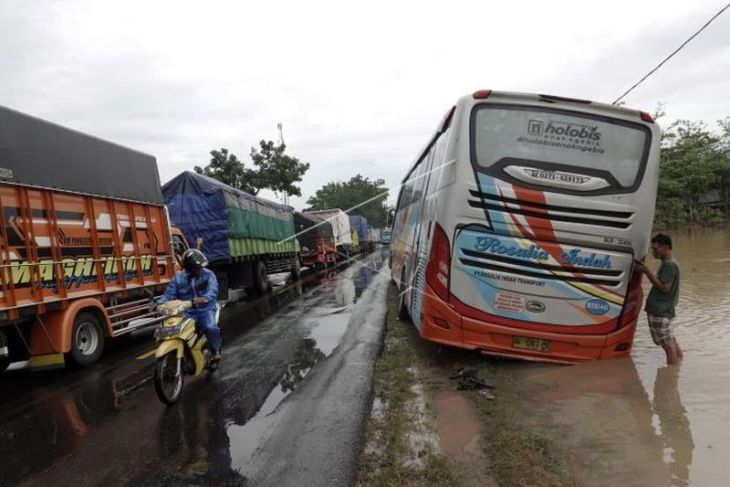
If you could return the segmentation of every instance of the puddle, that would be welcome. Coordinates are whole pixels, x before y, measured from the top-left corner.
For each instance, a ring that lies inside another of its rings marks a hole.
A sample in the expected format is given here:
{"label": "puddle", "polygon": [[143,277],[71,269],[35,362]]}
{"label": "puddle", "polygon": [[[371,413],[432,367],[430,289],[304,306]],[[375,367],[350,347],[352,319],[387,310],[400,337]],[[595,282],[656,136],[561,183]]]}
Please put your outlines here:
{"label": "puddle", "polygon": [[279,419],[277,413],[279,407],[290,394],[296,390],[298,386],[310,372],[316,363],[325,358],[325,353],[319,348],[315,339],[311,338],[300,339],[294,358],[286,367],[275,386],[271,391],[256,414],[243,425],[232,424],[228,426],[227,433],[230,440],[230,450],[233,466],[244,474],[251,461],[255,456],[256,450],[263,445],[263,441],[269,434],[271,428],[275,427]]}
{"label": "puddle", "polygon": [[350,313],[343,313],[318,317],[317,324],[309,333],[316,343],[317,348],[326,356],[330,356],[339,344],[341,338],[347,330],[347,321],[349,321]]}
{"label": "puddle", "polygon": [[463,462],[469,458],[481,456],[480,444],[480,425],[473,405],[463,394],[456,391],[440,391],[435,398],[438,420],[437,427],[440,449],[448,457],[458,462]]}

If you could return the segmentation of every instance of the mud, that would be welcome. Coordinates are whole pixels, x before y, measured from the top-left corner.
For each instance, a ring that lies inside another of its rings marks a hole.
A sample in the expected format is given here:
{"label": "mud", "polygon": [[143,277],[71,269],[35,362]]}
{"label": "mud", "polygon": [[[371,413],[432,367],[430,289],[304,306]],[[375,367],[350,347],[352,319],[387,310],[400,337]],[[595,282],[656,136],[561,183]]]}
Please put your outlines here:
{"label": "mud", "polygon": [[435,395],[438,422],[437,427],[440,449],[446,456],[457,462],[465,462],[481,457],[480,436],[480,425],[472,402],[461,393],[457,391],[441,391]]}

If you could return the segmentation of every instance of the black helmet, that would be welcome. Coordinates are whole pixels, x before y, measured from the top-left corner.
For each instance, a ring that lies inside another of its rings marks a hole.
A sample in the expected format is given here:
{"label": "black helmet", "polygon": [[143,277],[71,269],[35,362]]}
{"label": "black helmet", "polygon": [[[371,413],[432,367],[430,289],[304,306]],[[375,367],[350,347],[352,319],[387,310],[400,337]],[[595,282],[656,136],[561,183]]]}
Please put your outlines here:
{"label": "black helmet", "polygon": [[183,266],[186,271],[191,272],[197,268],[206,267],[208,264],[208,260],[205,256],[201,251],[197,249],[192,248],[185,251],[183,255]]}

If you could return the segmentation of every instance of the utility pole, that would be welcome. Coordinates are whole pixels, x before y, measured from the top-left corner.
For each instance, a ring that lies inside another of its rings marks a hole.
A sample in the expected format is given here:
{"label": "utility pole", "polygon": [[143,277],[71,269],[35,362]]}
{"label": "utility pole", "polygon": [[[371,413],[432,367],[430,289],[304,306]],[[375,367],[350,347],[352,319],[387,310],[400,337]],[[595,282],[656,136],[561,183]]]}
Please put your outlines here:
{"label": "utility pole", "polygon": [[[280,145],[284,145],[283,129],[283,125],[280,121],[278,124],[277,122],[277,128],[279,136],[279,141]],[[283,204],[288,205],[289,205],[289,195],[285,192],[284,191],[283,198]]]}

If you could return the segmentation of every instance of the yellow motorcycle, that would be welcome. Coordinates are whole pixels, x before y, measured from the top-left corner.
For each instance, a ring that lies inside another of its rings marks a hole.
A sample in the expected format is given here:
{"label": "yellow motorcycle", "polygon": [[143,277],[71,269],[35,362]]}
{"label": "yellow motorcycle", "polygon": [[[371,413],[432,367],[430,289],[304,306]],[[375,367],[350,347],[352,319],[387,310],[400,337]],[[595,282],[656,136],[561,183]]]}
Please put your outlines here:
{"label": "yellow motorcycle", "polygon": [[[158,305],[157,310],[161,317],[162,323],[156,329],[154,334],[157,344],[155,354],[156,362],[154,376],[155,390],[160,400],[167,405],[171,405],[178,401],[182,393],[185,375],[200,376],[206,369],[212,372],[215,368],[210,366],[210,358],[212,354],[205,335],[197,335],[195,320],[184,316],[185,311],[194,307],[191,301],[174,300]],[[218,322],[220,311],[220,304],[216,309],[216,323]]]}

